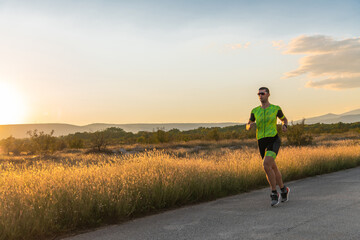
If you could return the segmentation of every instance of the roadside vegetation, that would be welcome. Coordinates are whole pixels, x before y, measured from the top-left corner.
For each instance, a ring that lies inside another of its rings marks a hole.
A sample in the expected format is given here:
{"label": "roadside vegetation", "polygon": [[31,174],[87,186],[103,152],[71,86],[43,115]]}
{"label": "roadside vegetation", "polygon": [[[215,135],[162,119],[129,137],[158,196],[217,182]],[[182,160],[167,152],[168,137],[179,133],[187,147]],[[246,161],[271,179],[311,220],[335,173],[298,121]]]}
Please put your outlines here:
{"label": "roadside vegetation", "polygon": [[[6,138],[1,143],[3,148],[8,147],[0,159],[0,239],[50,239],[70,232],[128,220],[132,218],[183,205],[206,201],[263,187],[268,186],[255,140],[247,138],[223,139],[221,133],[219,139],[196,139],[189,141],[178,141],[148,144],[144,143],[120,144],[114,140],[121,129],[111,129],[91,135],[86,139],[78,136],[71,142],[75,147],[70,147],[67,137],[54,137],[53,133],[47,134],[42,132],[32,131],[27,139]],[[326,173],[353,167],[360,166],[360,134],[356,128],[343,132],[309,134],[307,125],[302,123],[297,125],[291,125],[287,134],[281,134],[283,145],[276,161],[285,181]],[[22,154],[20,150],[14,154],[19,145],[31,153]],[[291,144],[289,139],[301,139]]]}

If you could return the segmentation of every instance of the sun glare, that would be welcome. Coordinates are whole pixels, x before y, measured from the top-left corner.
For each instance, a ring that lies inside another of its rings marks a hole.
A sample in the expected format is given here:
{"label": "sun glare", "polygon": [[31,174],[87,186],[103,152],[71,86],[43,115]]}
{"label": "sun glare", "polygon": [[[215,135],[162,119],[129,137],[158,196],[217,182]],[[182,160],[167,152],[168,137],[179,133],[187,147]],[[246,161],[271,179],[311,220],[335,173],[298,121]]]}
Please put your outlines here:
{"label": "sun glare", "polygon": [[18,124],[23,122],[25,114],[25,108],[24,103],[21,96],[15,87],[10,85],[6,83],[0,82],[0,113],[1,111],[0,120],[0,124]]}

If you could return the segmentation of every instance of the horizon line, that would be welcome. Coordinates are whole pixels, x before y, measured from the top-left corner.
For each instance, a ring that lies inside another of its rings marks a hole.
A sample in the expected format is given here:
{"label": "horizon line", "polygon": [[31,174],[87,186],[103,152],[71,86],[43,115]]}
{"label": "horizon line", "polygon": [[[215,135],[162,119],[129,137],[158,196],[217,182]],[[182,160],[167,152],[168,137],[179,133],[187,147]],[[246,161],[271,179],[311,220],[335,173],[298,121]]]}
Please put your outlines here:
{"label": "horizon line", "polygon": [[140,124],[144,125],[157,124],[222,124],[226,123],[237,124],[244,124],[246,123],[234,122],[168,122],[156,123],[158,122],[150,123],[103,123],[99,122],[91,123],[83,125],[72,124],[70,123],[66,123],[52,122],[54,123],[49,122],[47,123],[24,123],[4,124],[0,124],[0,126],[22,125],[37,125],[56,124],[60,124],[77,126],[82,127],[97,124],[116,125],[136,125]]}

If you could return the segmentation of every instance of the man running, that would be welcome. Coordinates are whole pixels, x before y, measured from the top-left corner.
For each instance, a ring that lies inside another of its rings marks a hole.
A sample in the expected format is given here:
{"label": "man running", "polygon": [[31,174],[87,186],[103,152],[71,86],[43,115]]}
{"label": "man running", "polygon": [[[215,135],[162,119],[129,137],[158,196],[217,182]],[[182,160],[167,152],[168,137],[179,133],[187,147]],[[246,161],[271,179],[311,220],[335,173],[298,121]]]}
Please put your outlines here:
{"label": "man running", "polygon": [[246,130],[250,130],[251,128],[256,126],[256,137],[258,141],[258,145],[263,162],[265,172],[272,191],[270,195],[271,199],[271,206],[276,206],[280,201],[279,194],[276,189],[276,185],[279,185],[281,192],[281,202],[285,202],[288,201],[288,196],[291,188],[285,186],[282,179],[282,176],[276,165],[275,160],[279,150],[281,142],[277,132],[277,117],[283,122],[282,129],[286,133],[288,121],[284,115],[280,107],[269,103],[268,99],[270,95],[269,89],[265,87],[260,87],[258,94],[261,104],[261,105],[252,109],[249,121],[246,125]]}

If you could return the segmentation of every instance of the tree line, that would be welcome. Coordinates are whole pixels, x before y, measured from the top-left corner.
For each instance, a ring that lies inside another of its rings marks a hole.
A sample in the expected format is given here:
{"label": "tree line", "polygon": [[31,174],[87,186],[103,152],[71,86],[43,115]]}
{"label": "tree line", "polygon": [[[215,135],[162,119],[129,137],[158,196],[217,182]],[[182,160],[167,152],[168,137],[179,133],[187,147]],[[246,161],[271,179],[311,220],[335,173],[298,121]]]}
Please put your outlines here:
{"label": "tree line", "polygon": [[[137,133],[127,132],[120,128],[112,127],[101,131],[91,132],[79,132],[65,136],[55,137],[53,131],[46,133],[36,130],[28,131],[28,138],[18,139],[11,136],[0,141],[0,145],[4,153],[20,154],[25,152],[30,154],[43,153],[52,153],[66,148],[71,149],[78,149],[87,148],[97,152],[105,151],[109,145],[136,144],[158,144],[163,143],[186,142],[194,140],[204,140],[217,141],[225,139],[244,139],[255,138],[256,133],[254,129],[247,131],[245,129],[245,124],[225,127],[213,127],[209,128],[201,127],[191,130],[181,131],[178,129],[172,129],[168,131],[161,129],[153,130],[152,132],[144,131],[140,131]],[[305,119],[301,123],[295,124],[290,124],[287,133],[282,133],[280,124],[278,130],[280,136],[286,137],[288,145],[307,145],[312,143],[313,137],[315,135],[326,133],[334,134],[335,133],[344,133],[350,131],[354,131],[360,133],[360,122],[354,123],[318,124],[305,124]]]}

